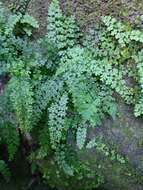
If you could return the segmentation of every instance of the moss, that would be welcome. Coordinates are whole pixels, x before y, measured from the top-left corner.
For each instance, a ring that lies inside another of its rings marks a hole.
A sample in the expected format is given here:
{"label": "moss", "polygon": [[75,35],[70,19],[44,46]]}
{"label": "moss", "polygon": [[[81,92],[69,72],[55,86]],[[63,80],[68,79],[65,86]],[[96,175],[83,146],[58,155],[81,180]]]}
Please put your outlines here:
{"label": "moss", "polygon": [[[77,173],[73,176],[68,176],[60,169],[59,168],[55,162],[53,162],[53,159],[49,160],[47,158],[47,160],[41,163],[40,164],[40,169],[43,174],[44,172],[44,176],[43,177],[47,180],[51,187],[55,187],[59,189],[71,190],[79,188],[78,189],[78,190],[89,189],[95,188],[102,184],[104,180],[103,181],[103,177],[96,174],[94,170],[93,172],[88,171],[85,165],[78,165],[78,168],[76,165],[76,170],[80,170],[80,174],[77,174]],[[84,176],[85,174],[86,176],[86,177]],[[82,172],[82,176],[81,174]]]}
{"label": "moss", "polygon": [[[74,4],[72,0],[65,1],[61,0],[61,5],[66,14],[70,14],[75,15],[80,25],[84,30],[88,30],[89,26],[93,25],[99,21],[101,16],[106,15],[111,15],[119,19],[123,19],[130,22],[136,26],[140,26],[142,23],[141,17],[143,9],[142,2],[142,0],[134,0],[130,1],[122,0],[110,0],[106,1],[102,0],[77,0]],[[31,0],[28,11],[31,14],[38,20],[40,24],[40,28],[37,34],[37,32],[35,33],[36,37],[44,35],[46,33],[47,17],[49,2],[51,1],[43,0],[41,4],[41,0]],[[9,6],[11,4],[17,0],[2,0],[2,2]]]}
{"label": "moss", "polygon": [[127,138],[131,140],[133,138],[134,134],[132,130],[130,129],[132,128],[125,127],[121,130],[123,130],[123,132]]}

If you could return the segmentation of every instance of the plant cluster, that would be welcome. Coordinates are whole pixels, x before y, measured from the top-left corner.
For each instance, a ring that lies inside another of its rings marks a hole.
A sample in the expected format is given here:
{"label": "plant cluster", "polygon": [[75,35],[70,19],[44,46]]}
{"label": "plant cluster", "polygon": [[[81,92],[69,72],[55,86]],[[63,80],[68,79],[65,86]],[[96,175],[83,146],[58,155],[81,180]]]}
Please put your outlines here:
{"label": "plant cluster", "polygon": [[[25,111],[21,104],[25,104],[24,96],[26,99],[29,95],[28,96],[29,91],[25,92],[24,86],[22,85],[28,86],[28,78],[26,83],[24,80],[26,75],[24,68],[25,61],[32,58],[30,51],[30,49],[34,51],[31,43],[28,39],[33,29],[38,27],[38,23],[34,18],[27,14],[23,15],[20,13],[11,14],[11,12],[5,8],[0,3],[0,42],[1,40],[0,47],[0,73],[1,77],[9,76],[10,80],[4,92],[1,92],[0,97],[0,144],[3,146],[7,145],[7,149],[9,161],[13,160],[18,149],[20,141],[19,133],[18,132],[20,123],[24,125],[28,125],[28,123],[24,123],[23,119],[17,118],[21,116],[25,118],[26,110],[28,115],[28,107]],[[1,154],[0,161],[0,171],[4,176],[7,180],[10,175],[6,162],[1,158],[3,157]],[[31,105],[31,101],[29,99],[29,105],[26,106]],[[23,110],[23,116],[21,115]],[[29,50],[27,49],[29,46]],[[25,54],[27,57],[26,59]]]}
{"label": "plant cluster", "polygon": [[8,6],[10,10],[14,13],[17,13],[18,12],[24,15],[26,13],[28,6],[31,1],[32,0],[17,0],[13,1],[13,2],[8,5],[10,6]]}
{"label": "plant cluster", "polygon": [[[1,144],[6,143],[10,161],[14,157],[19,145],[19,130],[24,135],[30,134],[37,143],[37,149],[32,152],[30,156],[31,161],[35,161],[39,162],[46,158],[49,162],[54,165],[55,179],[52,183],[56,185],[63,176],[71,183],[69,179],[75,179],[82,184],[86,177],[86,182],[85,189],[99,186],[103,181],[103,175],[98,171],[93,172],[89,166],[77,160],[76,152],[90,148],[94,147],[104,155],[113,158],[123,164],[125,163],[124,159],[125,158],[111,150],[104,150],[109,148],[104,143],[92,141],[91,143],[87,143],[87,137],[88,129],[99,126],[107,116],[116,119],[118,110],[117,101],[117,96],[121,97],[126,103],[134,105],[135,116],[141,116],[143,113],[143,101],[142,97],[143,89],[143,67],[142,63],[143,57],[142,45],[143,41],[143,32],[138,30],[133,30],[130,26],[123,24],[108,16],[102,18],[102,24],[96,32],[96,42],[90,40],[90,34],[87,38],[82,34],[73,17],[66,17],[61,11],[58,0],[53,0],[49,8],[48,19],[48,31],[46,36],[36,42],[31,41],[30,37],[33,29],[39,27],[34,18],[26,14],[18,13],[7,15],[2,6],[0,8],[0,69],[1,75],[9,75],[9,80],[4,91],[0,96],[0,129],[1,133],[0,140]],[[47,179],[52,178],[47,166],[43,175]],[[135,86],[130,85],[129,79],[135,80]],[[2,160],[3,165],[0,169],[1,173],[5,164]],[[66,182],[65,186],[69,186]],[[92,184],[94,178],[96,178]]]}

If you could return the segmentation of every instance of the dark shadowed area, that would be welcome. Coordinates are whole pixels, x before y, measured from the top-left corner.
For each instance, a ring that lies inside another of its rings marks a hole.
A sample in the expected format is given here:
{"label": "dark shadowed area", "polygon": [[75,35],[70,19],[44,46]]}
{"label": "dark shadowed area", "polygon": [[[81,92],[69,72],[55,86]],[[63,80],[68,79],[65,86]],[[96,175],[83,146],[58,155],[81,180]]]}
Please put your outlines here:
{"label": "dark shadowed area", "polygon": [[[88,160],[91,164],[91,168],[96,169],[94,159],[99,162],[102,166],[101,171],[107,176],[105,186],[109,190],[143,190],[143,184],[138,182],[143,181],[143,119],[137,119],[134,117],[132,107],[126,105],[119,101],[120,118],[113,120],[107,119],[101,128],[98,128],[89,130],[88,137],[90,139],[96,135],[99,138],[103,140],[105,144],[119,152],[128,157],[128,163],[127,167],[123,166],[118,163],[113,163],[112,161],[102,157],[92,150],[83,153],[79,152],[79,159],[83,161],[84,160]],[[128,21],[137,28],[143,27],[143,0],[74,0],[61,0],[61,6],[66,14],[74,14],[79,24],[84,31],[88,30],[89,26],[93,25],[99,21],[101,16],[106,15],[113,15],[114,17],[124,21]],[[21,163],[13,168],[16,172],[14,177],[13,175],[13,181],[6,185],[2,180],[0,183],[0,190],[50,190],[50,188],[45,185],[41,183],[37,177],[30,175],[29,166],[26,161]],[[35,39],[39,38],[45,34],[46,34],[47,19],[48,9],[50,2],[49,0],[31,0],[27,11],[32,15],[39,21],[40,25],[38,31],[35,31],[34,36]],[[8,79],[7,77],[0,77],[0,92],[2,92],[5,85]],[[15,0],[3,0],[6,6],[10,6]],[[106,190],[101,188],[100,190]]]}

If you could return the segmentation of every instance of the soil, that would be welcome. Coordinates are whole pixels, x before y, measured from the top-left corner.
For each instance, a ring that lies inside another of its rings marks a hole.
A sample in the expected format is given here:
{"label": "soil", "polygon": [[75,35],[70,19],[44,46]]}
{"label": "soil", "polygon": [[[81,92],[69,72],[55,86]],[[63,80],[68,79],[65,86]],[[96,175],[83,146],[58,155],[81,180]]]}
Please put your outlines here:
{"label": "soil", "polygon": [[[110,15],[115,17],[121,20],[127,21],[136,26],[137,27],[142,27],[143,21],[143,11],[142,0],[87,0],[61,0],[61,6],[65,12],[67,14],[74,15],[78,21],[80,25],[84,30],[88,30],[89,26],[92,25],[100,20],[100,17],[106,15]],[[28,13],[32,15],[39,21],[40,25],[39,30],[35,32],[35,37],[36,39],[46,34],[47,30],[46,31],[47,21],[48,7],[51,1],[52,0],[31,0],[28,7]],[[7,6],[11,6],[13,2],[17,2],[19,0],[2,0],[3,3]]]}
{"label": "soil", "polygon": [[[80,25],[83,30],[88,30],[89,26],[92,25],[100,20],[100,16],[105,15],[112,15],[117,18],[128,21],[133,25],[137,27],[142,27],[143,17],[142,18],[143,9],[142,0],[83,0],[62,0],[61,5],[66,14],[74,14]],[[106,124],[106,125],[100,133],[108,142],[112,141],[111,143],[115,144],[119,144],[120,151],[128,156],[130,164],[134,166],[139,173],[143,172],[141,167],[143,154],[142,149],[142,144],[141,140],[143,132],[143,128],[141,128],[143,121],[141,120],[135,120],[134,116],[130,114],[133,110],[129,110],[128,111],[126,107],[121,111],[124,116],[122,117],[122,121],[119,123],[110,122]],[[47,21],[48,7],[51,1],[47,0],[32,0],[28,8],[28,12],[32,15],[39,21],[40,25],[39,30],[34,32],[34,35],[36,39],[46,34],[47,30],[46,31]],[[0,77],[0,93],[3,89],[5,84],[6,84],[7,78]],[[15,0],[6,0],[3,2],[7,5]],[[109,175],[109,180],[108,182],[110,186],[111,181],[114,176]],[[136,183],[135,186],[130,187],[130,190],[134,188],[135,190],[140,189],[140,187],[136,187]],[[45,187],[39,187],[39,190],[47,190]],[[8,190],[8,186],[7,188],[0,186],[0,189]],[[38,188],[37,184],[32,190],[38,190],[34,188]],[[16,187],[13,186],[13,190],[16,190]],[[111,125],[115,124],[111,130]],[[12,190],[12,186],[10,186],[9,190]],[[115,187],[111,189],[116,189],[116,185]],[[118,125],[118,127],[115,126]]]}

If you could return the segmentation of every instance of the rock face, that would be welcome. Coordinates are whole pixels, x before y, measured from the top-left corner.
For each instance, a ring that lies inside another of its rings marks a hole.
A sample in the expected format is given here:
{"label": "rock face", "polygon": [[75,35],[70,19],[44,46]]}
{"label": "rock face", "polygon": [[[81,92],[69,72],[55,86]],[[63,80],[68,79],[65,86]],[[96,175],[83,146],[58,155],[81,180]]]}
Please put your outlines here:
{"label": "rock face", "polygon": [[[100,145],[84,151],[77,151],[78,158],[84,163],[88,161],[90,168],[94,171],[100,168],[100,173],[104,176],[105,182],[104,188],[111,190],[143,190],[143,118],[134,118],[132,107],[128,106],[121,102],[119,104],[119,113],[118,117],[114,120],[108,119],[100,126],[94,129],[89,129],[87,143],[94,138],[100,140]],[[74,13],[79,21],[82,28],[86,29],[89,25],[98,20],[100,16],[108,14],[113,15],[129,21],[136,25],[142,25],[142,18],[140,17],[143,9],[142,0],[115,0],[111,1],[101,0],[88,0],[90,1],[82,0],[73,1],[69,0],[62,1],[62,5],[65,11],[69,13]],[[36,37],[43,36],[46,32],[46,19],[48,6],[50,2],[47,0],[32,0],[29,8],[29,12],[40,21],[40,28],[38,32],[35,33]],[[46,160],[41,167],[41,168],[45,167]],[[10,1],[5,0],[5,4]],[[75,185],[76,187],[76,180]]]}
{"label": "rock face", "polygon": [[[80,25],[83,29],[88,29],[88,26],[93,24],[94,23],[99,21],[101,16],[107,15],[111,15],[117,18],[119,18],[123,20],[128,21],[137,26],[137,27],[142,25],[143,23],[142,10],[143,12],[142,0],[111,0],[113,1],[107,0],[61,0],[61,6],[66,13],[74,15],[77,19]],[[47,19],[46,19],[48,11],[48,7],[51,1],[52,0],[31,0],[28,8],[28,12],[34,16],[39,22],[40,23],[40,27],[38,32],[36,32],[37,36],[36,37],[44,35],[46,32]],[[22,2],[22,0],[0,0],[4,3],[10,7],[10,5],[14,2]]]}
{"label": "rock face", "polygon": [[[100,138],[104,143],[112,152],[114,149],[117,154],[124,156],[125,159],[125,163],[120,162],[117,158],[113,160],[111,154],[107,156],[101,150],[100,153],[96,147],[91,149],[86,152],[82,153],[82,157],[80,154],[78,158],[87,160],[91,163],[91,167],[94,169],[95,164],[102,165],[100,169],[105,177],[106,182],[105,186],[107,189],[128,190],[143,190],[143,119],[136,119],[133,115],[132,108],[128,106],[121,103],[119,107],[120,111],[119,113],[119,117],[113,121],[114,120],[107,119],[103,124],[103,126],[98,127],[93,130],[89,130],[89,139],[96,138]],[[94,164],[94,160],[96,161]]]}
{"label": "rock face", "polygon": [[[118,117],[113,120],[109,118],[104,121],[102,125],[93,129],[94,128],[89,128],[87,137],[84,149],[82,150],[77,149],[77,156],[80,161],[84,164],[88,163],[89,168],[93,173],[97,171],[97,178],[95,176],[90,182],[96,182],[98,176],[103,176],[103,185],[101,185],[101,189],[104,188],[108,190],[143,190],[143,119],[137,119],[134,117],[132,107],[128,106],[121,102],[119,104],[119,113]],[[38,164],[44,174],[46,167],[49,172],[49,177],[48,179],[51,184],[55,185],[58,189],[63,190],[81,189],[90,184],[86,178],[80,181],[76,178],[71,177],[67,178],[61,173],[59,178],[56,173],[57,169],[54,163],[48,159]],[[88,148],[89,146],[89,142],[93,141],[95,138],[95,144],[92,148]],[[74,143],[73,139],[72,141],[73,145]],[[76,146],[73,147],[76,149]]]}
{"label": "rock face", "polygon": [[[132,107],[126,105],[120,102],[119,107],[120,112],[118,117],[114,121],[109,119],[104,122],[102,126],[89,130],[88,138],[91,139],[96,138],[101,140],[105,147],[105,149],[110,150],[110,154],[103,152],[98,151],[95,147],[84,152],[80,151],[77,152],[79,159],[83,162],[89,161],[90,165],[93,170],[97,170],[97,166],[101,166],[100,170],[105,179],[105,188],[111,190],[111,189],[124,190],[143,190],[143,119],[138,119],[134,117]],[[79,22],[81,26],[84,30],[88,30],[88,26],[99,20],[101,15],[107,15],[109,14],[121,19],[127,20],[133,24],[137,26],[142,26],[142,17],[141,17],[143,8],[142,4],[142,0],[129,0],[131,1],[123,0],[108,1],[102,0],[88,0],[90,1],[82,0],[62,0],[62,6],[66,13],[74,14]],[[35,15],[39,20],[41,24],[40,35],[46,33],[46,19],[48,6],[50,2],[47,0],[43,0],[41,4],[41,0],[36,0],[35,3],[31,3],[28,11]],[[121,155],[126,159],[125,163],[119,159]]]}

